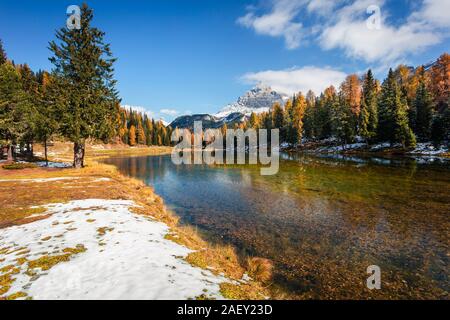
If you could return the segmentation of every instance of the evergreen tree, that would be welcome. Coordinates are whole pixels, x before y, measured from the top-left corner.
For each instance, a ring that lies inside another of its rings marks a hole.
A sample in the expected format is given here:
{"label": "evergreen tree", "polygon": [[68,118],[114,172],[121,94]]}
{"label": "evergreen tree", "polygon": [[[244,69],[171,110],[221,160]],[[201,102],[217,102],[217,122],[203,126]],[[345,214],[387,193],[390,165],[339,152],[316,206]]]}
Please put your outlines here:
{"label": "evergreen tree", "polygon": [[55,66],[54,73],[61,83],[60,89],[67,98],[67,102],[59,106],[61,118],[61,126],[60,130],[63,136],[74,142],[74,167],[79,168],[84,166],[85,141],[90,138],[100,139],[106,141],[115,133],[117,92],[114,87],[116,82],[113,78],[113,64],[115,60],[112,55],[109,45],[104,43],[104,33],[91,25],[93,17],[93,11],[84,3],[81,9],[81,28],[70,30],[62,27],[56,34],[57,42],[51,41],[50,48],[54,55],[49,59]]}
{"label": "evergreen tree", "polygon": [[2,65],[7,62],[7,56],[5,50],[4,50],[2,41],[0,38],[0,65]]}
{"label": "evergreen tree", "polygon": [[58,130],[59,126],[57,111],[57,106],[62,103],[57,102],[61,99],[58,88],[47,72],[43,72],[38,78],[39,84],[39,88],[37,94],[37,98],[35,102],[36,109],[35,114],[35,122],[34,129],[35,136],[38,142],[42,142],[44,145],[44,156],[48,167],[48,142]]}
{"label": "evergreen tree", "polygon": [[400,142],[405,147],[413,147],[416,143],[416,139],[409,125],[408,114],[408,108],[395,79],[394,73],[391,68],[388,77],[383,84],[380,96],[379,107],[379,139],[383,141]]}
{"label": "evergreen tree", "polygon": [[316,97],[314,93],[310,90],[307,94],[306,99],[306,107],[304,119],[304,132],[307,139],[314,139],[316,134],[315,122],[315,118],[316,110],[315,112],[316,101]]}
{"label": "evergreen tree", "polygon": [[19,74],[12,64],[7,62],[0,66],[0,144],[8,145],[8,161],[12,161],[13,157],[14,149],[17,144],[24,136],[27,132],[29,125],[32,121],[31,117],[29,116],[31,108],[30,99],[22,87]]}
{"label": "evergreen tree", "polygon": [[364,78],[363,89],[361,100],[361,109],[359,119],[359,133],[368,143],[377,135],[378,119],[377,94],[377,84],[374,78],[371,70],[369,70]]}
{"label": "evergreen tree", "polygon": [[340,97],[336,97],[332,100],[331,105],[331,123],[333,135],[337,137],[344,145],[353,140],[355,134],[354,115],[351,107],[348,103],[347,99],[341,93]]}
{"label": "evergreen tree", "polygon": [[419,85],[417,89],[416,96],[414,101],[413,108],[415,111],[416,119],[415,123],[416,131],[417,136],[421,139],[425,141],[429,140],[431,136],[431,125],[433,117],[433,100],[428,90],[424,80],[422,80]]}
{"label": "evergreen tree", "polygon": [[275,103],[273,106],[272,115],[273,124],[273,128],[282,130],[284,123],[284,115],[283,110],[280,104],[279,103]]}
{"label": "evergreen tree", "polygon": [[283,126],[281,129],[281,137],[280,137],[282,142],[287,142],[294,145],[296,136],[293,127],[293,118],[294,108],[293,104],[296,100],[296,99],[295,95],[293,100],[288,100],[285,105],[283,112],[283,120],[282,122]]}

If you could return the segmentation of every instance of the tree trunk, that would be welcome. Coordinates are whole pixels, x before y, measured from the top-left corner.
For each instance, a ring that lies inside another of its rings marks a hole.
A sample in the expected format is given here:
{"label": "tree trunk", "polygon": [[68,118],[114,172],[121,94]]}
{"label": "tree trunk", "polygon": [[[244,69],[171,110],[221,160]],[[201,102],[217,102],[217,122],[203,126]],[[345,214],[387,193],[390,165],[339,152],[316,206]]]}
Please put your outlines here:
{"label": "tree trunk", "polygon": [[8,162],[12,162],[14,160],[13,155],[13,146],[10,144],[9,146],[8,144],[7,160]]}
{"label": "tree trunk", "polygon": [[33,143],[28,143],[27,149],[29,161],[31,161],[33,158],[34,153],[33,148]]}
{"label": "tree trunk", "polygon": [[84,163],[85,147],[84,143],[75,143],[74,146],[74,168],[82,168],[84,167]]}
{"label": "tree trunk", "polygon": [[46,167],[48,167],[48,152],[47,139],[45,139],[44,144],[44,153],[45,157]]}

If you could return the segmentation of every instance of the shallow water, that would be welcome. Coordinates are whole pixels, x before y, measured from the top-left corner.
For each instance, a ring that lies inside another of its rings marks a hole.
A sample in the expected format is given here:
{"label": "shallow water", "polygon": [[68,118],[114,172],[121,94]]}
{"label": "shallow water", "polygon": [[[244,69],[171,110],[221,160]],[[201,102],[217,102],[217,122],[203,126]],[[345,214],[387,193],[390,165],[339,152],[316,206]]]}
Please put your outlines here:
{"label": "shallow water", "polygon": [[[449,284],[450,184],[450,162],[436,159],[397,159],[346,157],[318,157],[282,154],[279,173],[274,176],[261,176],[259,166],[231,166],[173,165],[169,156],[125,158],[112,158],[105,161],[118,167],[122,173],[142,180],[152,187],[181,218],[183,223],[196,226],[214,241],[232,244],[242,253],[272,259],[275,265],[274,287],[288,294],[289,298],[351,299],[390,298],[441,298],[448,299]],[[367,290],[367,268],[370,264],[380,266],[382,273],[382,290]]]}

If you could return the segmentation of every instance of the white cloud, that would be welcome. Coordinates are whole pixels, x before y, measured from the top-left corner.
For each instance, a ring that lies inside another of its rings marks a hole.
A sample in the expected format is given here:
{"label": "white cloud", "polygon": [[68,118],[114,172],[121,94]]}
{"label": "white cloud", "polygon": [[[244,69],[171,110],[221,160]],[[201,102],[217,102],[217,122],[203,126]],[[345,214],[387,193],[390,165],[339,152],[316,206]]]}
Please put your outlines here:
{"label": "white cloud", "polygon": [[337,6],[343,1],[341,0],[310,0],[308,4],[307,5],[307,9],[310,13],[314,12],[320,15],[324,16],[328,14]]}
{"label": "white cloud", "polygon": [[121,107],[128,110],[131,109],[134,111],[141,113],[146,114],[148,117],[153,118],[155,117],[155,113],[152,111],[148,110],[148,108],[140,106],[128,105],[122,105]]}
{"label": "white cloud", "polygon": [[[391,64],[403,60],[411,54],[422,51],[431,46],[441,43],[449,34],[450,20],[447,15],[450,10],[450,0],[423,0],[416,11],[410,13],[406,20],[399,25],[387,20],[390,15],[385,5],[386,0],[271,0],[271,5],[267,13],[257,13],[258,8],[250,8],[246,15],[238,19],[238,23],[248,28],[254,29],[256,33],[276,37],[284,37],[288,49],[299,48],[301,40],[307,41],[313,39],[325,50],[340,49],[349,57],[358,59],[371,63],[377,63],[383,65]],[[380,29],[369,30],[366,22],[372,13],[368,13],[367,9],[374,5],[379,6],[381,10]],[[306,20],[304,13],[310,14]]]}
{"label": "white cloud", "polygon": [[127,110],[131,109],[134,111],[139,112],[145,114],[150,118],[163,121],[166,125],[167,121],[170,121],[172,120],[180,113],[175,110],[169,109],[162,109],[158,112],[156,112],[149,110],[151,108],[141,106],[129,105],[126,104],[121,106]]}
{"label": "white cloud", "polygon": [[430,24],[436,27],[450,27],[450,20],[449,16],[450,8],[450,0],[424,0],[421,10],[412,15],[413,18],[419,20],[423,20],[425,23]]}
{"label": "white cloud", "polygon": [[180,113],[178,111],[171,109],[161,109],[160,112],[162,114],[170,116],[176,116]]}
{"label": "white cloud", "polygon": [[258,34],[267,35],[274,37],[284,37],[287,49],[294,49],[299,47],[302,36],[302,24],[294,21],[295,18],[306,1],[307,0],[273,0],[273,4],[271,12],[258,16],[253,10],[237,20],[237,23],[245,27],[254,29]]}
{"label": "white cloud", "polygon": [[349,5],[342,8],[336,12],[336,19],[330,24],[324,28],[319,38],[319,42],[322,48],[327,50],[338,48],[344,50],[347,56],[364,60],[368,62],[381,62],[385,64],[392,63],[402,58],[409,53],[420,51],[441,41],[441,36],[434,31],[428,28],[424,28],[423,24],[416,20],[410,19],[405,23],[397,27],[388,24],[386,20],[387,12],[381,11],[381,26],[379,30],[375,29],[369,29],[366,23],[368,16],[365,11],[369,6],[374,4],[382,8],[384,0],[358,0]]}
{"label": "white cloud", "polygon": [[276,91],[291,95],[300,92],[306,93],[311,90],[318,94],[331,85],[337,87],[345,80],[346,74],[340,71],[329,68],[319,68],[311,66],[307,66],[309,67],[286,69],[287,70],[270,70],[253,73],[248,73],[242,76],[242,80],[251,84],[257,84],[261,83],[270,87]]}

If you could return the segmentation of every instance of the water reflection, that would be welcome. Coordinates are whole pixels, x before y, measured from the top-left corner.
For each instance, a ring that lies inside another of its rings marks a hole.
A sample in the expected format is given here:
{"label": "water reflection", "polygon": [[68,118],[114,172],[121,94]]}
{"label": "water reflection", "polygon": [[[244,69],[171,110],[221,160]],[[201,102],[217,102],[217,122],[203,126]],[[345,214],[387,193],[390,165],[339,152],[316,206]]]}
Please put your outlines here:
{"label": "water reflection", "polygon": [[[260,176],[259,166],[239,166],[173,165],[170,156],[108,159],[108,163],[115,164],[124,173],[140,179],[151,185],[180,216],[183,223],[195,225],[208,234],[212,241],[231,243],[244,253],[271,258],[276,264],[275,283],[296,298],[448,298],[448,264],[450,196],[450,171],[447,161],[422,162],[414,159],[341,157],[318,157],[283,154],[279,173],[274,176]],[[379,265],[383,272],[383,290],[371,293],[365,286],[366,267],[373,264]]]}

